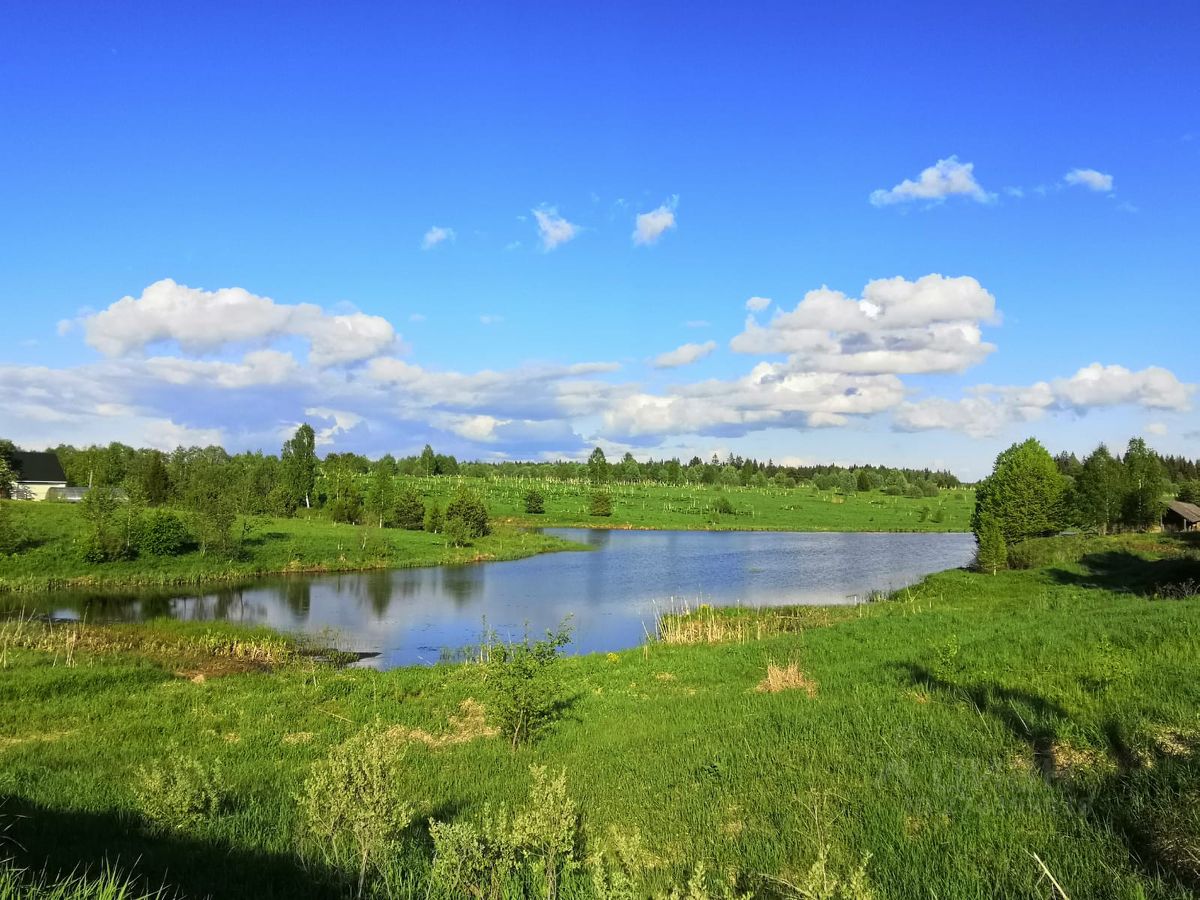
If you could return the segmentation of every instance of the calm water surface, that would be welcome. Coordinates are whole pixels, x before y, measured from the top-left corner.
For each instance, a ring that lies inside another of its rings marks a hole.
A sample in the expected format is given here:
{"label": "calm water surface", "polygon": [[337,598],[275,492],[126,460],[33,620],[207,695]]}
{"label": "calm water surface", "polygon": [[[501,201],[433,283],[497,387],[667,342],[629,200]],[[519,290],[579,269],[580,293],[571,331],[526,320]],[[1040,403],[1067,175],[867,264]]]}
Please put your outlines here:
{"label": "calm water surface", "polygon": [[520,637],[526,626],[537,635],[571,615],[575,652],[609,651],[635,646],[654,630],[656,614],[685,604],[746,605],[851,603],[873,591],[900,588],[929,573],[968,564],[975,545],[971,534],[893,534],[640,531],[547,529],[549,533],[592,546],[592,552],[563,552],[506,562],[321,576],[293,576],[262,581],[251,586],[128,599],[92,598],[55,606],[56,615],[96,621],[129,621],[158,616],[205,620],[226,619],[308,634],[335,633],[340,648],[379,653],[369,664],[385,667],[437,661],[443,652],[479,642],[484,622],[503,637]]}

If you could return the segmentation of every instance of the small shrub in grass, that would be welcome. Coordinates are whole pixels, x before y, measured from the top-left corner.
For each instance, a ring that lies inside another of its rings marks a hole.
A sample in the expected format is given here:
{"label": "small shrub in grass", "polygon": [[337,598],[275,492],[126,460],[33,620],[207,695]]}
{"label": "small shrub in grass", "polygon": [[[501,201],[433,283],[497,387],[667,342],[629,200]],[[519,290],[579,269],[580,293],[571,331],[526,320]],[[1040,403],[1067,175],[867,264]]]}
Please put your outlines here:
{"label": "small shrub in grass", "polygon": [[718,515],[734,515],[735,511],[734,507],[730,500],[724,496],[720,496],[711,505],[711,511]]}
{"label": "small shrub in grass", "polygon": [[613,507],[611,495],[606,492],[600,491],[596,491],[591,494],[589,501],[589,515],[599,517],[610,517],[613,513]]}
{"label": "small shrub in grass", "polygon": [[362,504],[353,499],[339,498],[329,504],[329,516],[333,522],[345,524],[356,524],[362,519]]}
{"label": "small shrub in grass", "polygon": [[544,514],[545,510],[545,499],[543,494],[534,488],[526,491],[523,497],[523,504],[525,513],[530,514]]}
{"label": "small shrub in grass", "polygon": [[20,548],[22,542],[12,520],[11,512],[6,504],[0,503],[0,556],[15,554]]}
{"label": "small shrub in grass", "polygon": [[540,895],[550,900],[557,900],[562,877],[578,868],[579,816],[576,804],[568,797],[565,770],[552,777],[544,766],[532,766],[529,798],[523,808],[514,813],[505,806],[485,808],[482,819],[476,823],[464,821],[449,823],[430,821],[430,833],[434,846],[434,860],[431,873],[432,883],[448,897],[470,896],[481,898],[524,896],[524,891],[514,894],[510,889],[516,879],[540,885]]}
{"label": "small shrub in grass", "polygon": [[397,496],[393,510],[392,518],[397,527],[407,530],[414,530],[418,531],[425,527],[426,519],[426,508],[422,499],[415,489],[410,486],[401,490]]}
{"label": "small shrub in grass", "polygon": [[466,487],[459,487],[447,505],[445,515],[448,528],[450,520],[459,519],[465,524],[468,536],[472,538],[483,537],[490,533],[489,515],[486,505],[478,493]]}
{"label": "small shrub in grass", "polygon": [[178,756],[136,769],[134,796],[139,811],[155,830],[162,832],[195,830],[219,814],[226,801],[226,792],[219,763],[207,763],[192,757]]}
{"label": "small shrub in grass", "polygon": [[999,570],[1008,567],[1008,549],[998,521],[993,516],[987,515],[982,517],[977,541],[978,545],[975,560],[975,568],[979,571],[994,575]]}
{"label": "small shrub in grass", "polygon": [[416,812],[398,777],[403,753],[382,729],[375,727],[361,731],[333,749],[325,760],[314,765],[298,801],[309,836],[332,865],[352,863],[357,871],[358,893],[361,897],[368,872],[380,865],[398,846],[404,831],[414,820]]}
{"label": "small shrub in grass", "polygon": [[447,519],[444,524],[443,529],[447,544],[453,547],[465,547],[471,544],[472,536],[471,529],[468,523],[462,519],[456,517]]}
{"label": "small shrub in grass", "polygon": [[162,509],[151,511],[142,523],[138,535],[138,549],[140,553],[152,556],[163,557],[177,556],[186,552],[192,544],[191,536],[183,520],[172,512]]}
{"label": "small shrub in grass", "polygon": [[557,716],[563,697],[563,683],[556,666],[561,648],[570,641],[570,629],[564,625],[558,632],[547,631],[545,640],[531,642],[527,634],[521,643],[495,645],[490,648],[486,671],[487,678],[494,697],[492,708],[502,732],[509,738],[514,749],[519,745],[533,740],[549,726]]}
{"label": "small shrub in grass", "polygon": [[424,521],[424,530],[429,533],[443,533],[445,521],[443,511],[437,503],[431,503],[427,509]]}

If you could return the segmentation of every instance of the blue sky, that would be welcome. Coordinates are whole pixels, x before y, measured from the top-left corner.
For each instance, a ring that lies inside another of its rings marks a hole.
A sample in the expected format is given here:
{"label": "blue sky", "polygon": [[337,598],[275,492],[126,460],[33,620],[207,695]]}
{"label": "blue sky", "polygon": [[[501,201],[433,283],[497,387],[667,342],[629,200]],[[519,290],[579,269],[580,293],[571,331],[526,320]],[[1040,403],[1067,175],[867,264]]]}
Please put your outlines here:
{"label": "blue sky", "polygon": [[[10,4],[0,39],[0,302],[7,339],[0,350],[0,433],[31,446],[112,439],[162,446],[211,440],[270,451],[299,420],[312,419],[329,448],[407,453],[427,442],[469,458],[577,456],[595,443],[640,456],[731,451],[781,459],[939,464],[978,476],[1000,447],[1029,434],[1076,452],[1143,433],[1164,452],[1198,453],[1196,317],[1200,277],[1200,65],[1200,5],[1002,4],[990,10],[890,4],[608,5],[316,5]],[[768,298],[753,338],[746,324],[749,297]],[[825,303],[822,286],[846,295]]]}

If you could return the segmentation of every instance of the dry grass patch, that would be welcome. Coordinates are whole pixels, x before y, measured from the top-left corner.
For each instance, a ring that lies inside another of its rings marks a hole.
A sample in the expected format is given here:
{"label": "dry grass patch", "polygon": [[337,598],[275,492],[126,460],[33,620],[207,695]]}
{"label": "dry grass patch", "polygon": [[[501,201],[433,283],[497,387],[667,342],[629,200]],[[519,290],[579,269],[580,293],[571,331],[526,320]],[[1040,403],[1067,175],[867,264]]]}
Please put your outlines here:
{"label": "dry grass patch", "polygon": [[0,751],[32,743],[53,742],[76,734],[76,730],[65,730],[56,732],[46,732],[17,736],[0,736]]}
{"label": "dry grass patch", "polygon": [[845,620],[853,614],[854,607],[786,607],[762,609],[738,608],[718,609],[702,605],[693,610],[685,606],[677,611],[661,615],[657,618],[657,633],[660,641],[670,644],[700,644],[745,643],[784,634],[801,633],[807,628],[828,626]]}
{"label": "dry grass patch", "polygon": [[399,725],[390,728],[384,733],[387,738],[403,743],[419,743],[434,749],[466,743],[474,740],[493,737],[499,734],[499,728],[487,725],[485,707],[473,698],[468,698],[459,705],[459,712],[448,717],[448,730],[438,734],[433,734],[423,729]]}
{"label": "dry grass patch", "polygon": [[767,667],[766,677],[756,685],[756,690],[760,692],[775,693],[792,690],[802,690],[811,698],[816,696],[818,689],[817,683],[803,672],[796,662],[790,662],[785,666],[781,666],[769,660]]}
{"label": "dry grass patch", "polygon": [[313,739],[314,735],[310,732],[296,732],[283,735],[282,742],[286,745],[297,745],[310,743]]}

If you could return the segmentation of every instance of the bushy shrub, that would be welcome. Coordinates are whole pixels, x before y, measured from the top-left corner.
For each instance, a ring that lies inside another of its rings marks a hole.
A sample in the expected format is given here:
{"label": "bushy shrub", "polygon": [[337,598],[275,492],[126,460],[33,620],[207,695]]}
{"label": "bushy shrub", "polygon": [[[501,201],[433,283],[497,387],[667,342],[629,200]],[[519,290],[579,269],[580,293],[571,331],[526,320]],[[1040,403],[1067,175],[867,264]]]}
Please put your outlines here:
{"label": "bushy shrub", "polygon": [[544,514],[545,510],[545,499],[543,494],[539,491],[535,489],[530,489],[524,494],[523,503],[525,513],[530,514]]}
{"label": "bushy shrub", "polygon": [[998,521],[992,515],[986,515],[981,522],[977,538],[977,550],[975,560],[976,570],[994,575],[997,571],[1008,567],[1008,548]]}
{"label": "bushy shrub", "polygon": [[139,529],[137,546],[140,553],[152,556],[165,557],[181,555],[188,550],[192,542],[191,536],[185,524],[179,516],[167,510],[159,509],[151,512],[142,522]]}
{"label": "bushy shrub", "polygon": [[427,509],[424,522],[424,530],[429,533],[441,533],[444,531],[445,521],[444,514],[441,508],[436,502],[432,502]]}
{"label": "bushy shrub", "polygon": [[487,507],[478,493],[461,485],[456,491],[446,507],[445,516],[448,528],[451,521],[457,519],[465,524],[467,537],[472,538],[484,537],[491,532]]}
{"label": "bushy shrub", "polygon": [[333,501],[328,507],[331,520],[336,523],[349,524],[357,524],[362,518],[362,508],[360,503],[351,499],[341,498]]}
{"label": "bushy shrub", "polygon": [[299,799],[300,809],[309,835],[331,863],[340,865],[352,860],[358,871],[358,895],[362,896],[365,879],[371,868],[379,865],[399,844],[403,832],[413,821],[417,813],[398,777],[403,754],[396,742],[377,726],[360,732],[334,748],[323,761],[314,765]]}
{"label": "bushy shrub", "polygon": [[12,515],[7,505],[0,503],[0,555],[10,555],[20,551],[22,541],[14,524]]}
{"label": "bushy shrub", "polygon": [[220,766],[216,763],[207,764],[192,757],[180,756],[137,769],[134,796],[139,810],[154,829],[164,832],[194,830],[220,813],[226,799]]}
{"label": "bushy shrub", "polygon": [[613,515],[613,507],[611,495],[606,492],[598,491],[591,494],[589,502],[589,516],[607,517]]}
{"label": "bushy shrub", "polygon": [[442,527],[447,542],[450,546],[457,547],[469,546],[472,539],[471,531],[468,523],[460,518],[456,517],[447,519]]}
{"label": "bushy shrub", "polygon": [[396,527],[408,530],[422,530],[425,525],[426,508],[422,499],[415,489],[410,486],[406,486],[398,493],[395,503],[392,517]]}
{"label": "bushy shrub", "polygon": [[556,632],[547,631],[545,639],[532,642],[528,635],[519,643],[491,647],[486,671],[489,684],[494,697],[492,708],[501,730],[510,740],[514,748],[536,738],[554,721],[562,701],[563,685],[556,666],[559,650],[569,642],[570,632],[566,624]]}
{"label": "bushy shrub", "polygon": [[290,518],[294,516],[297,510],[297,502],[290,490],[285,485],[278,485],[269,492],[266,501],[266,508],[273,515],[283,518]]}
{"label": "bushy shrub", "polygon": [[476,823],[462,821],[451,823],[429,822],[435,853],[431,876],[434,885],[448,896],[473,896],[483,898],[507,896],[508,881],[515,875],[520,875],[522,881],[540,883],[540,894],[550,900],[557,900],[562,876],[579,868],[577,849],[579,830],[579,813],[567,792],[565,769],[552,777],[543,766],[531,766],[532,782],[529,797],[524,807],[513,814],[506,806],[485,808],[482,819]]}
{"label": "bushy shrub", "polygon": [[735,509],[730,500],[724,496],[720,496],[711,504],[711,510],[718,515],[735,515]]}

